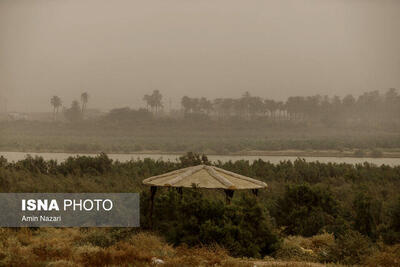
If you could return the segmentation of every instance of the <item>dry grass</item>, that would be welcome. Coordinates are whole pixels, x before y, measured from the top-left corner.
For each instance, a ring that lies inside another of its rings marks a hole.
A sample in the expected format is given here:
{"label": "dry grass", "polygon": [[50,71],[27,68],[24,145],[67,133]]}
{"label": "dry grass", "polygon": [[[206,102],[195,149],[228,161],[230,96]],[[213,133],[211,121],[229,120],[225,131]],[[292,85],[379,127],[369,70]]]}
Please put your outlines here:
{"label": "dry grass", "polygon": [[[10,229],[0,228],[0,266],[126,266],[154,266],[153,259],[160,259],[165,262],[164,266],[243,266],[228,256],[226,251],[218,246],[190,248],[183,246],[174,248],[159,237],[153,234],[144,232],[131,234],[125,238],[113,242],[105,241],[113,238],[110,229],[88,229],[82,230],[75,228],[58,229],[54,228],[41,228],[36,230],[26,229]],[[108,242],[109,246],[104,246]]]}
{"label": "dry grass", "polygon": [[307,238],[299,236],[290,236],[284,239],[283,243],[281,247],[276,254],[276,258],[282,260],[306,261],[309,262],[319,262],[324,259],[326,255],[329,248],[334,245],[335,241],[333,234],[323,233],[324,234],[317,235],[310,238]]}
{"label": "dry grass", "polygon": [[[160,259],[165,263],[161,266],[243,266],[312,267],[327,266],[323,264],[317,263],[327,247],[332,246],[335,241],[331,234],[323,234],[308,238],[293,236],[285,239],[281,248],[276,255],[276,259],[267,257],[263,260],[231,258],[227,251],[219,246],[197,247],[190,247],[184,246],[173,247],[158,236],[151,233],[129,231],[122,237],[115,234],[115,229],[89,229],[67,228],[62,229],[52,228],[26,229],[12,229],[0,228],[0,266],[42,266],[61,267],[78,266],[82,267],[89,266],[155,266],[154,259]],[[400,266],[400,245],[390,247],[384,247],[370,256],[365,263],[370,266]]]}
{"label": "dry grass", "polygon": [[398,244],[391,247],[384,247],[379,251],[377,251],[369,257],[366,261],[366,265],[370,266],[393,267],[400,267],[400,244]]}

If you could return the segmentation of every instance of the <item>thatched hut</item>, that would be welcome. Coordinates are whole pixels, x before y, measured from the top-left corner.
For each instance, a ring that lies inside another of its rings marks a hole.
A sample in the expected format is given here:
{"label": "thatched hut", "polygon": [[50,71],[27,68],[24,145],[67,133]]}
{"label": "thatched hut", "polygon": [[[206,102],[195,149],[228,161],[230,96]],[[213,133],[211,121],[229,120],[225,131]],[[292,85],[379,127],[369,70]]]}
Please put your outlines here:
{"label": "thatched hut", "polygon": [[236,190],[245,189],[261,189],[267,186],[264,182],[231,172],[217,167],[204,165],[199,165],[181,169],[160,175],[151,177],[143,180],[143,184],[158,187],[192,187],[214,189]]}
{"label": "thatched hut", "polygon": [[259,189],[267,188],[267,184],[261,181],[225,170],[214,166],[202,165],[197,165],[155,176],[143,180],[143,184],[147,185],[151,187],[150,210],[150,219],[152,213],[154,196],[158,187],[170,187],[177,188],[178,192],[182,192],[182,188],[195,188],[218,189],[224,189],[226,196],[226,201],[228,204],[233,196],[234,190],[251,190],[256,196]]}

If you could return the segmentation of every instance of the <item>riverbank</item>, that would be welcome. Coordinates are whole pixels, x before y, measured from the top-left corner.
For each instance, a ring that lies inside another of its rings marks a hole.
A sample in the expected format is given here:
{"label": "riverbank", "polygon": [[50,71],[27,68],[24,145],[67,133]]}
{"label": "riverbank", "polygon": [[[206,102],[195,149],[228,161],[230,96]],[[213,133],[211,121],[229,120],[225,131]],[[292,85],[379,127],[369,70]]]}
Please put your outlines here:
{"label": "riverbank", "polygon": [[[381,157],[377,158],[369,157],[364,157],[344,156],[347,154],[329,154],[325,152],[313,154],[308,151],[302,154],[295,151],[283,151],[286,153],[276,153],[280,151],[275,151],[266,153],[258,151],[245,151],[248,153],[238,154],[221,155],[213,154],[207,154],[208,159],[212,162],[223,162],[245,160],[251,162],[261,159],[261,160],[275,164],[277,164],[283,161],[291,161],[293,162],[299,158],[303,159],[308,162],[333,163],[362,164],[366,162],[379,166],[383,165],[396,166],[400,166],[400,157]],[[179,157],[185,154],[184,152],[168,153],[157,151],[146,151],[146,153],[111,153],[107,154],[113,161],[125,162],[133,160],[143,160],[147,158],[166,161],[175,162],[179,161]],[[29,153],[32,157],[39,156],[46,160],[56,160],[59,162],[65,161],[68,157],[73,157],[78,155],[83,156],[94,156],[99,153],[76,153],[54,152],[9,152],[0,152],[0,156],[2,156],[11,162],[25,159]],[[393,156],[395,152],[391,152]]]}
{"label": "riverbank", "polygon": [[[285,157],[283,156],[292,157],[316,157],[357,158],[400,158],[400,148],[398,149],[389,149],[391,150],[375,149],[370,150],[368,149],[334,150],[245,150],[236,152],[224,153],[217,153],[211,150],[204,153],[209,156],[220,156],[224,157],[229,156],[241,156],[245,157],[250,156],[274,156]],[[17,149],[8,149],[5,151],[0,151],[0,153],[14,153],[37,154],[45,154],[49,153],[53,154],[68,154],[91,155],[95,155],[100,153],[104,153],[116,155],[174,155],[178,156],[183,155],[188,151],[172,151],[152,150],[130,151],[97,150],[89,151],[84,150],[80,151],[73,151],[54,149],[23,150]]]}
{"label": "riverbank", "polygon": [[288,127],[273,127],[269,125],[244,125],[240,127],[213,125],[194,125],[190,124],[174,125],[170,123],[161,125],[148,123],[144,125],[139,124],[131,127],[116,127],[97,124],[89,121],[81,125],[60,124],[37,122],[26,122],[0,123],[0,151],[28,152],[69,153],[89,154],[102,152],[117,154],[181,154],[187,151],[192,151],[209,155],[277,156],[318,157],[400,157],[400,136],[398,131],[385,131],[374,129],[349,129],[345,128],[333,129],[322,127]]}

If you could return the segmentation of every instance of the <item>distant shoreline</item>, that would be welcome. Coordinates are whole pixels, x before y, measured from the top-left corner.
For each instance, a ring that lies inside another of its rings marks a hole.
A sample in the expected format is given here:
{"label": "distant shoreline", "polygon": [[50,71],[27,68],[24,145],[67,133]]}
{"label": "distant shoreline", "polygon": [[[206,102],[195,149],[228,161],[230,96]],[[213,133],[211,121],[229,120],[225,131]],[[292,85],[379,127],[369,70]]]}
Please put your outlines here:
{"label": "distant shoreline", "polygon": [[[371,150],[364,150],[366,155],[360,156],[355,155],[356,149],[352,150],[341,151],[335,150],[268,150],[264,151],[260,150],[242,151],[231,153],[226,153],[222,154],[213,152],[200,152],[198,153],[213,156],[233,156],[237,157],[244,156],[242,157],[251,156],[275,156],[300,157],[324,157],[347,158],[400,158],[400,150],[379,150],[382,155],[374,156],[370,154]],[[6,151],[0,151],[0,153],[23,153],[28,154],[33,153],[38,154],[53,153],[57,154],[96,155],[103,152],[101,151],[71,151],[49,150],[15,150],[9,149]],[[143,151],[133,151],[129,152],[115,151],[102,151],[107,154],[120,155],[174,155],[179,156],[183,155],[188,151],[174,151],[170,152],[166,151],[150,150],[145,150]]]}

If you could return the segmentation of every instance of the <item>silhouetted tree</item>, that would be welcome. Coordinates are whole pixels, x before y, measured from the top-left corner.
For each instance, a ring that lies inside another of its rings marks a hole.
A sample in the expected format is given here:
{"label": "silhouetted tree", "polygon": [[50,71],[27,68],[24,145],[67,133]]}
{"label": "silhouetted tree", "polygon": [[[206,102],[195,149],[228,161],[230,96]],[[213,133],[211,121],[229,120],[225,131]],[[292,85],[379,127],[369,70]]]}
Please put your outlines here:
{"label": "silhouetted tree", "polygon": [[275,213],[276,215],[278,224],[284,227],[284,231],[288,234],[293,235],[311,236],[316,234],[324,227],[330,224],[333,224],[338,213],[338,204],[330,191],[317,187],[306,184],[297,184],[299,185],[287,186],[285,193],[278,201]]}
{"label": "silhouetted tree", "polygon": [[86,109],[89,98],[89,94],[86,92],[85,92],[81,94],[81,104],[82,106],[81,109],[83,115]]}
{"label": "silhouetted tree", "polygon": [[57,96],[53,96],[50,101],[51,104],[53,108],[53,119],[56,120],[56,116],[62,104],[62,102],[61,98]]}
{"label": "silhouetted tree", "polygon": [[162,96],[159,91],[160,90],[154,90],[152,94],[151,95],[147,95],[147,93],[143,98],[143,100],[146,102],[147,110],[150,105],[152,111],[156,113],[158,113],[159,109],[163,107],[162,100]]}
{"label": "silhouetted tree", "polygon": [[72,103],[70,108],[64,110],[64,113],[67,120],[73,123],[74,123],[78,122],[82,120],[82,113],[80,105],[78,101],[74,100]]}
{"label": "silhouetted tree", "polygon": [[361,233],[374,239],[377,238],[376,227],[379,223],[380,217],[380,212],[381,206],[375,201],[374,201],[370,195],[364,192],[358,194],[355,199],[353,203],[353,209],[355,212],[354,225],[355,229]]}

